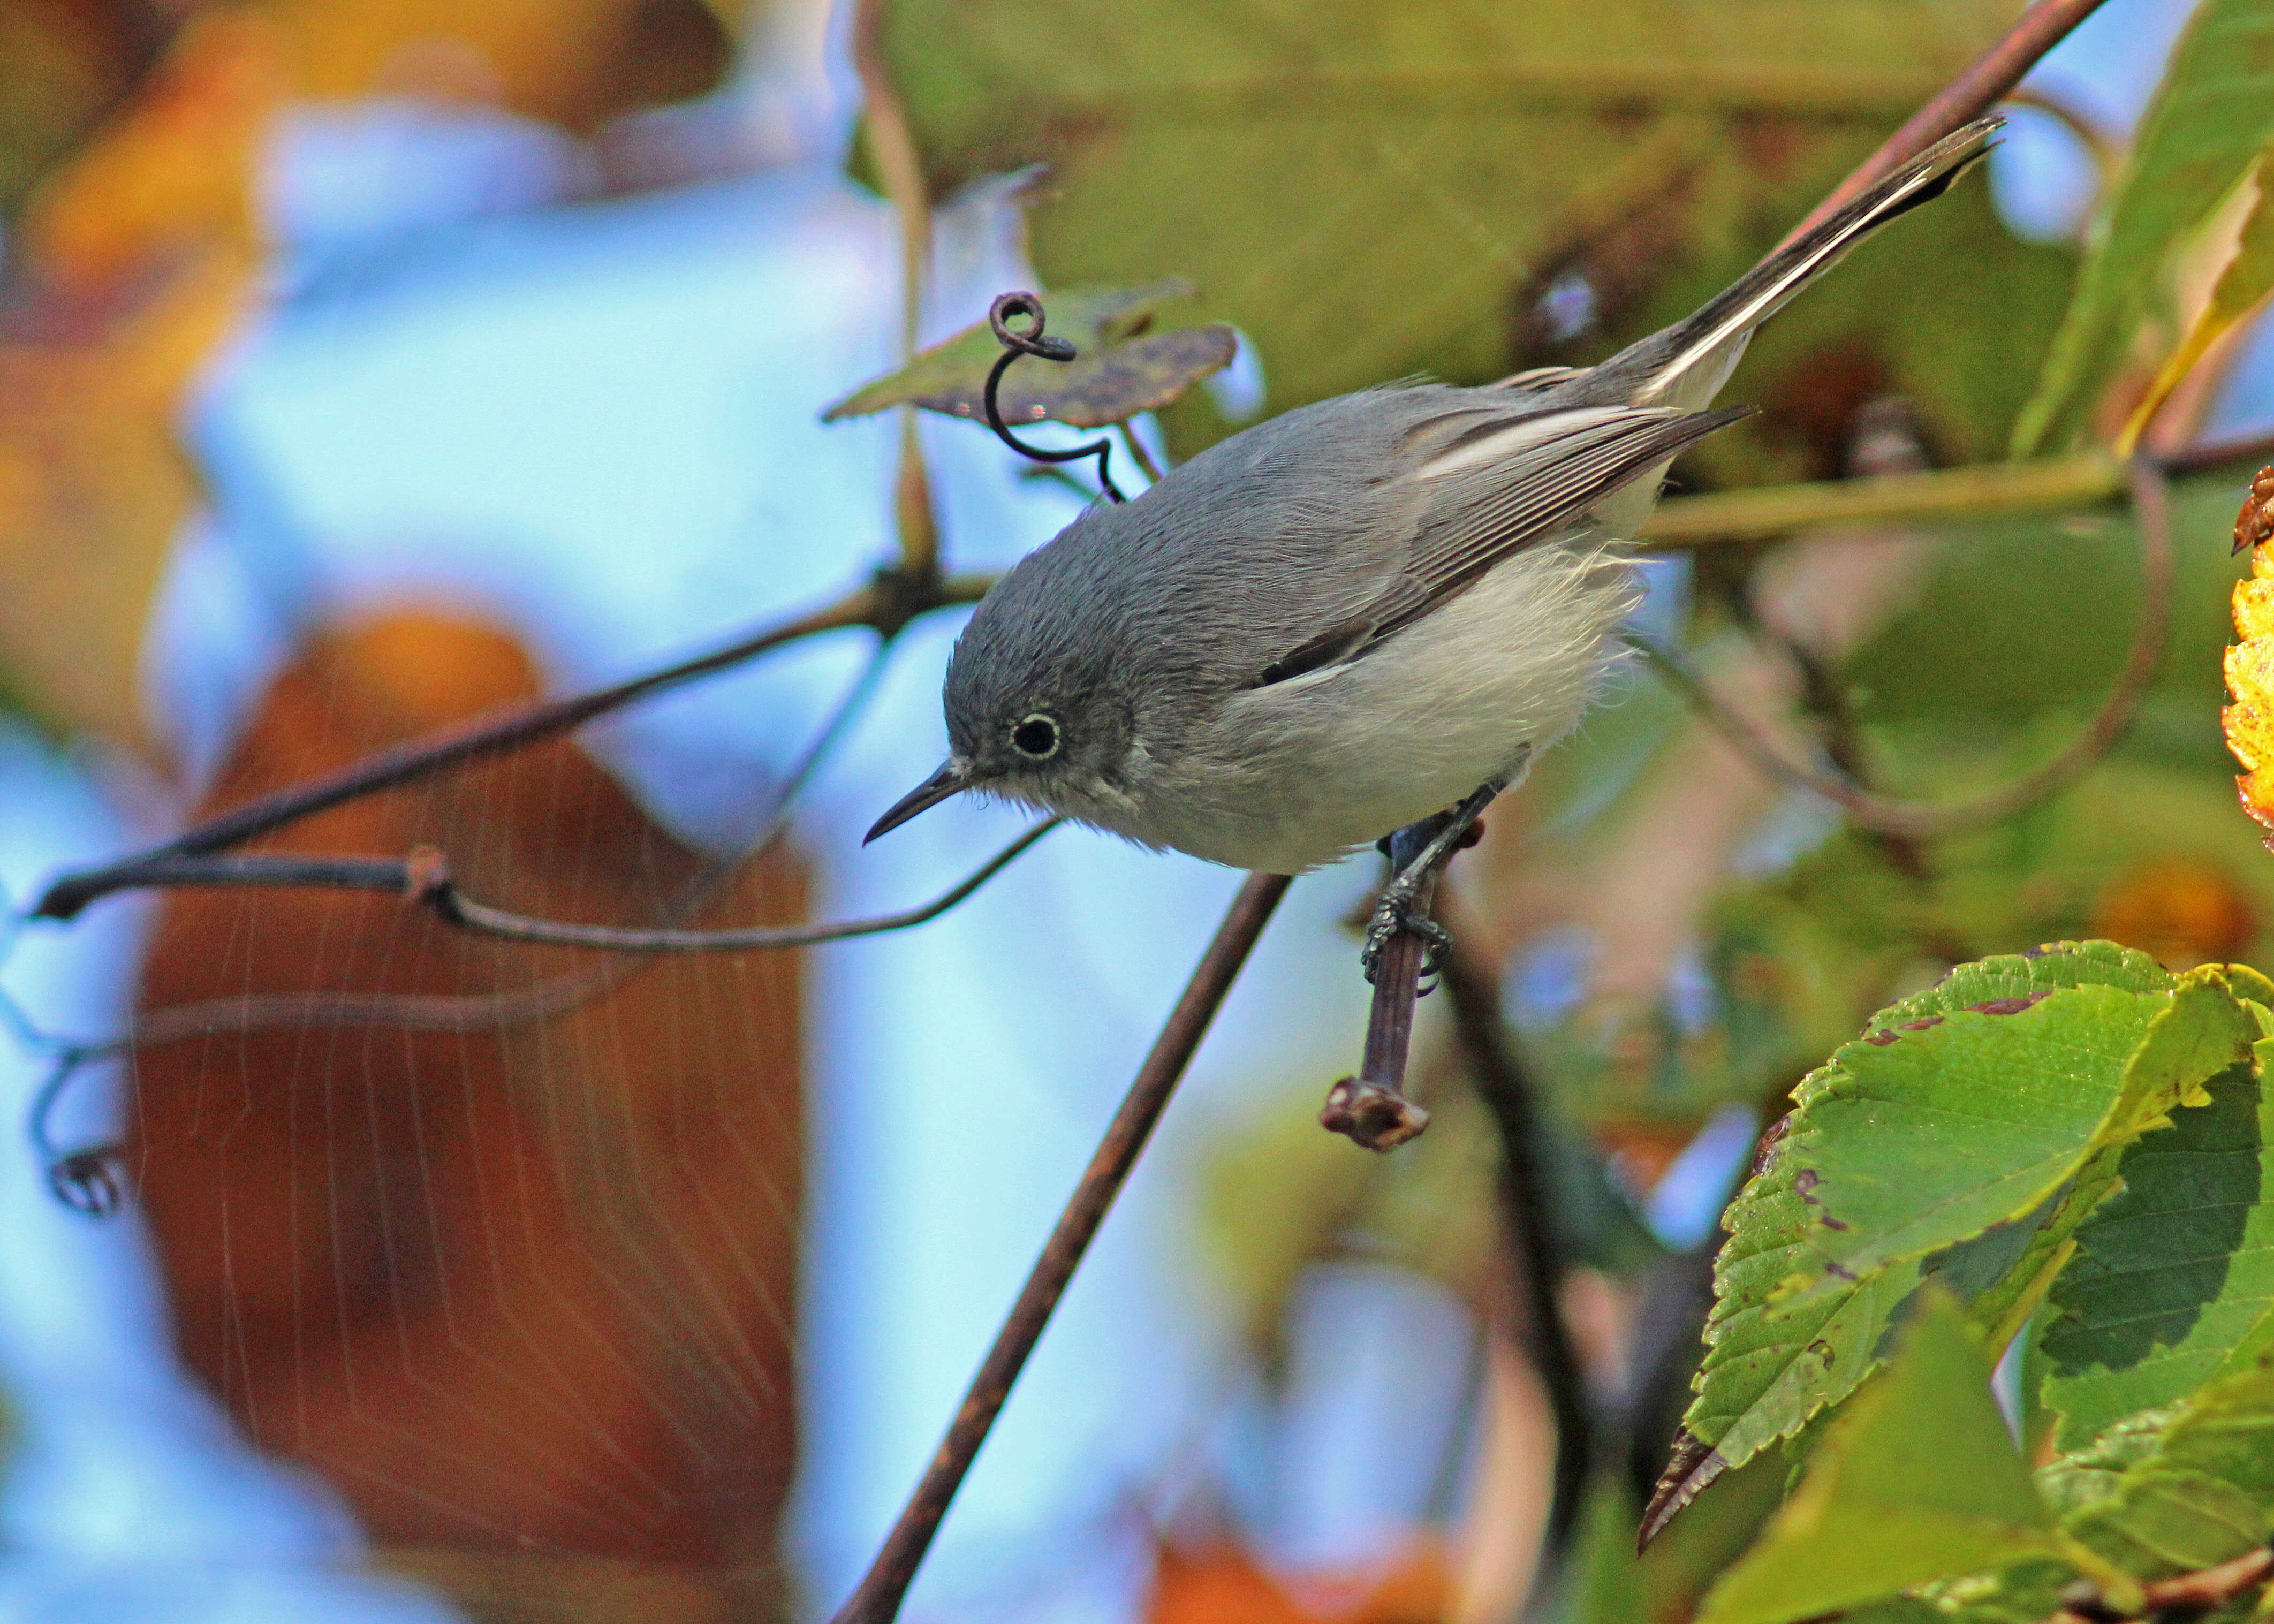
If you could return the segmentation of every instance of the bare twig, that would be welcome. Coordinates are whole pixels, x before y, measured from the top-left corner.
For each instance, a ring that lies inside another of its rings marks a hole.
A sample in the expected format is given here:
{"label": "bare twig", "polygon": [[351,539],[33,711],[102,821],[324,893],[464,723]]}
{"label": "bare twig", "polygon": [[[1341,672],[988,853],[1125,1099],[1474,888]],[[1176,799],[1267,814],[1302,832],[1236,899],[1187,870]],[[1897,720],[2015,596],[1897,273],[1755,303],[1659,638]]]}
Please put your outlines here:
{"label": "bare twig", "polygon": [[1875,794],[1849,780],[1783,756],[1673,657],[1641,638],[1626,639],[1680,688],[1746,760],[1764,774],[1823,796],[1844,809],[1859,826],[1883,834],[1908,837],[1939,836],[1995,822],[2054,793],[2099,760],[2132,722],[2163,658],[2170,619],[2175,559],[2169,515],[2169,489],[2162,467],[2152,458],[2136,455],[2127,467],[2140,537],[2143,581],[2140,620],[2127,660],[2100,710],[2075,741],[2052,760],[2001,789],[1969,801],[1943,805],[1919,803]]}
{"label": "bare twig", "polygon": [[2104,4],[2104,0],[2038,0],[1995,45],[1962,71],[1900,127],[1809,214],[1787,237],[1788,242],[1801,237],[1933,143],[1982,115],[2009,93],[2032,66]]}
{"label": "bare twig", "polygon": [[865,132],[882,190],[894,208],[900,228],[902,266],[902,357],[913,353],[918,339],[922,287],[930,256],[930,226],[928,193],[912,132],[886,61],[883,34],[883,5],[879,0],[856,0],[852,24],[852,53],[862,94]]}
{"label": "bare twig", "polygon": [[563,1014],[621,986],[661,953],[789,949],[912,928],[938,917],[967,898],[1061,822],[1052,817],[1035,823],[962,881],[930,902],[900,914],[836,924],[712,931],[619,931],[521,921],[455,898],[439,853],[429,850],[405,861],[245,856],[159,860],[143,866],[138,883],[289,885],[400,892],[429,903],[443,919],[484,929],[460,912],[470,908],[512,927],[490,932],[524,941],[557,942],[576,936],[571,945],[606,946],[624,957],[598,971],[561,977],[519,994],[420,997],[376,994],[284,995],[207,1001],[170,1007],[140,1021],[124,1036],[94,1043],[51,1039],[24,1022],[12,1003],[0,999],[0,1013],[52,1057],[52,1069],[30,1112],[29,1134],[59,1200],[91,1215],[105,1216],[118,1206],[117,1148],[107,1143],[65,1153],[54,1141],[49,1120],[64,1091],[86,1063],[192,1036],[294,1024],[385,1025],[412,1030],[499,1030],[501,1004],[523,1021]]}
{"label": "bare twig", "polygon": [[[1481,815],[1510,780],[1506,773],[1481,786],[1457,806],[1396,830],[1383,845],[1391,872],[1369,924],[1367,975],[1374,988],[1360,1072],[1333,1085],[1320,1116],[1321,1124],[1367,1148],[1386,1153],[1426,1131],[1430,1115],[1403,1094],[1416,1000],[1424,992],[1423,975],[1434,975],[1427,947],[1433,936],[1441,951],[1448,936],[1430,922],[1430,909],[1442,874],[1453,857],[1482,838]],[[1403,897],[1399,928],[1382,934]]]}
{"label": "bare twig", "polygon": [[[1321,1125],[1368,1149],[1385,1153],[1419,1136],[1427,1126],[1431,1114],[1404,1094],[1403,1086],[1427,945],[1419,936],[1401,931],[1383,945],[1378,957],[1360,1071],[1333,1084],[1320,1114]],[[1433,875],[1415,892],[1412,906],[1419,916],[1428,917],[1437,885]]]}
{"label": "bare twig", "polygon": [[[862,93],[865,130],[882,188],[894,209],[900,229],[901,258],[901,360],[914,357],[918,343],[924,288],[931,256],[930,200],[913,133],[890,72],[882,36],[884,7],[879,0],[857,0],[853,19],[853,55]],[[940,567],[937,529],[913,406],[900,410],[900,444],[894,492],[902,571],[913,578],[934,576]]]}
{"label": "bare twig", "polygon": [[[77,1049],[89,1055],[146,1050],[183,1039],[312,1025],[385,1026],[408,1031],[493,1033],[560,1017],[620,989],[660,961],[653,956],[624,955],[516,989],[484,994],[286,993],[200,1000],[139,1013],[128,1035]],[[734,859],[705,864],[662,909],[667,923],[684,920],[704,906],[736,873],[767,853],[787,831],[801,795],[846,736],[871,695],[895,642],[885,636],[776,792],[761,831]]]}
{"label": "bare twig", "polygon": [[2044,1624],[2117,1624],[2133,1619],[2150,1619],[2172,1624],[2201,1618],[2274,1580],[2274,1550],[2263,1545],[2225,1562],[2141,1586],[2141,1605],[2135,1608],[2119,1608],[2087,1580],[2064,1596],[2064,1605]]}
{"label": "bare twig", "polygon": [[832,630],[865,626],[889,636],[916,615],[938,607],[976,602],[992,577],[966,577],[911,584],[895,572],[885,572],[835,603],[704,654],[587,694],[522,706],[433,739],[392,748],[335,771],[256,799],[117,863],[64,876],[51,884],[32,910],[32,917],[68,921],[96,899],[132,883],[117,878],[154,861],[220,852],[356,799],[421,779],[449,768],[524,748],[682,683],[736,665],[787,643]]}
{"label": "bare twig", "polygon": [[405,859],[319,858],[265,854],[152,859],[116,870],[112,890],[223,887],[353,890],[396,894],[426,905],[447,923],[484,935],[536,944],[599,949],[625,954],[666,954],[791,949],[907,929],[940,916],[971,895],[1065,819],[1052,816],[1035,823],[952,888],[930,901],[902,912],[861,920],[815,925],[706,929],[620,928],[535,919],[489,906],[464,896],[449,876],[446,857],[436,848],[423,846]]}
{"label": "bare twig", "polygon": [[2016,86],[2002,98],[2009,105],[2033,108],[2048,115],[2067,129],[2090,156],[2097,172],[2097,184],[2104,186],[2121,158],[2121,143],[2071,101],[2039,87]]}
{"label": "bare twig", "polygon": [[1474,1086],[1493,1116],[1502,1151],[1502,1218],[1514,1278],[1515,1340],[1542,1381],[1555,1425],[1558,1442],[1540,1580],[1549,1576],[1571,1544],[1595,1452],[1593,1419],[1583,1370],[1560,1309],[1560,1295],[1566,1267],[1547,1210],[1546,1173],[1538,1155],[1544,1137],[1534,1091],[1502,1019],[1492,968],[1476,953],[1472,931],[1456,915],[1453,946],[1446,955],[1442,978],[1453,1010],[1456,1035]]}
{"label": "bare twig", "polygon": [[525,943],[643,954],[744,951],[795,948],[912,928],[935,919],[963,901],[1065,820],[1056,816],[1035,823],[954,886],[930,901],[903,912],[862,920],[819,925],[714,929],[640,929],[576,924],[531,918],[486,906],[463,896],[448,876],[440,852],[418,853],[401,865],[412,883],[415,895],[447,921],[483,934]]}
{"label": "bare twig", "polygon": [[1163,471],[1158,465],[1132,424],[1125,420],[1118,425],[1131,457],[1150,483],[1158,483],[1163,476]]}
{"label": "bare twig", "polygon": [[2230,464],[2256,465],[2274,457],[2274,433],[2263,432],[2200,442],[2179,451],[2157,454],[2165,474],[2175,477],[2200,472],[2212,471]]}
{"label": "bare twig", "polygon": [[2123,464],[2103,452],[2087,452],[2072,456],[1743,489],[1671,499],[1663,503],[1641,531],[1641,541],[1655,550],[1673,550],[1769,540],[1835,525],[1969,521],[2027,514],[2070,511],[2115,500],[2124,490]]}
{"label": "bare twig", "polygon": [[1077,1267],[1148,1138],[1224,997],[1291,882],[1286,876],[1253,874],[1241,887],[1139,1071],[981,1365],[942,1443],[855,1592],[834,1617],[833,1624],[886,1624],[895,1614],[958,1489]]}

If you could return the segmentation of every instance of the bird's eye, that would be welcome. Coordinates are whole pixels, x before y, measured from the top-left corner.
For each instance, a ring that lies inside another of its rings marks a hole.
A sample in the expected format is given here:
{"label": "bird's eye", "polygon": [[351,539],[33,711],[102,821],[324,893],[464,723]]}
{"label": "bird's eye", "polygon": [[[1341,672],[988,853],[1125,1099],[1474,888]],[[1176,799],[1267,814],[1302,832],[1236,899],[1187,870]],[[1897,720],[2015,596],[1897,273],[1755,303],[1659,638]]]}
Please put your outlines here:
{"label": "bird's eye", "polygon": [[1058,753],[1061,741],[1059,728],[1056,721],[1049,716],[1038,713],[1023,718],[1012,730],[1011,741],[1015,748],[1031,760],[1045,760]]}

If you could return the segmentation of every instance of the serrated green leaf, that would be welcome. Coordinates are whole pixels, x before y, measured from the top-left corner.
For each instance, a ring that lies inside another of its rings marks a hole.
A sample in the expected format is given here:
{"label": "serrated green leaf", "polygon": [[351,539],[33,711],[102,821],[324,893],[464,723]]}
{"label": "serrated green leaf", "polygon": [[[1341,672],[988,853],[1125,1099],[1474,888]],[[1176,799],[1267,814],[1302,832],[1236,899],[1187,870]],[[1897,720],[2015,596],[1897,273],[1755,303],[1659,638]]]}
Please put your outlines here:
{"label": "serrated green leaf", "polygon": [[1888,1370],[1834,1424],[1812,1457],[1798,1489],[1755,1546],[1708,1594],[1698,1624],[1781,1624],[1886,1597],[1927,1582],[2050,1551],[2052,1517],[2016,1454],[1989,1388],[1989,1369],[1957,1301],[1945,1291],[1927,1291]]}
{"label": "serrated green leaf", "polygon": [[[2127,1416],[2085,1448],[2067,1453],[2037,1471],[2037,1488],[2055,1515],[2069,1560],[2058,1563],[2027,1560],[1924,1586],[1917,1596],[1952,1624],[2034,1624],[2054,1614],[2059,1592],[2082,1564],[2144,1583],[2218,1565],[2263,1544],[2274,1503],[2274,1371],[2263,1363],[2209,1384],[2180,1405]],[[2211,1616],[2224,1620],[2249,1613],[2255,1598],[2248,1593]],[[1860,1614],[1885,1624],[1900,1624],[1901,1613]]]}
{"label": "serrated green leaf", "polygon": [[1655,1515],[1850,1393],[1884,1357],[1889,1330],[1924,1276],[1934,1272],[1970,1298],[1978,1324],[2004,1336],[2025,1314],[2063,1258],[2070,1232],[2113,1187],[2117,1151],[2200,1089],[2208,1070],[2230,1059],[2255,1028],[2215,970],[2176,981],[2143,955],[2107,944],[2069,944],[1959,967],[1936,987],[1890,1007],[1865,1039],[1846,1046],[1795,1091],[1797,1106],[1781,1139],[1723,1218],[1731,1237],[1716,1264],[1716,1303],[1685,1428],[1704,1456],[1690,1472],[1661,1487]]}
{"label": "serrated green leaf", "polygon": [[2126,1089],[2127,1063],[2150,1042],[2156,1021],[2174,1012],[2166,1000],[2103,985],[2058,989],[2016,1010],[2021,999],[1992,1000],[1987,1012],[1964,1009],[1899,1023],[1879,1022],[1871,1035],[1840,1050],[1829,1076],[1779,1153],[1797,1163],[1796,1185],[1816,1213],[1788,1300],[1797,1302],[1901,1259],[1923,1256],[2033,1212],[2105,1144],[2137,1132],[2142,1110],[2159,1115],[2172,1101],[2143,1107]]}
{"label": "serrated green leaf", "polygon": [[[2180,1114],[2172,1130],[2129,1147],[2118,1166],[2126,1187],[2077,1230],[2079,1254],[2052,1287],[2049,1301],[2062,1315],[2044,1332],[2040,1344],[2051,1368],[2044,1399],[2060,1415],[2055,1442],[2064,1449],[2081,1448],[2127,1417],[2176,1403],[2206,1380],[2248,1364],[2274,1343],[2274,1113],[2256,1067],[2238,1066],[2212,1080],[2207,1106]],[[2274,1044],[2260,1043],[2259,1065],[2274,1057]]]}
{"label": "serrated green leaf", "polygon": [[2093,404],[2129,357],[2138,331],[2168,294],[2165,278],[2180,247],[2229,196],[2274,133],[2274,10],[2260,0],[2202,0],[2175,48],[2165,78],[2091,230],[2075,293],[2034,396],[2016,425],[2013,451],[2020,456],[2079,436]]}
{"label": "serrated green leaf", "polygon": [[[1078,355],[1068,364],[1024,357],[1006,372],[998,396],[1005,422],[1014,425],[1050,420],[1086,428],[1105,426],[1170,404],[1197,381],[1224,368],[1236,354],[1237,337],[1228,327],[1215,325],[1148,334],[1160,307],[1193,294],[1191,283],[1170,279],[1139,288],[1075,287],[1043,295],[1047,335],[1073,342]],[[870,414],[904,403],[969,419],[983,417],[984,381],[1004,350],[988,322],[981,321],[922,352],[895,372],[866,384],[824,410],[823,422]]]}
{"label": "serrated green leaf", "polygon": [[2262,1361],[2204,1385],[2181,1404],[2127,1417],[2089,1448],[2063,1456],[2038,1471],[2040,1489],[2059,1510],[2062,1530],[2117,1568],[2139,1579],[2150,1580],[2222,1563],[2265,1542],[2274,1506],[2274,1367]]}

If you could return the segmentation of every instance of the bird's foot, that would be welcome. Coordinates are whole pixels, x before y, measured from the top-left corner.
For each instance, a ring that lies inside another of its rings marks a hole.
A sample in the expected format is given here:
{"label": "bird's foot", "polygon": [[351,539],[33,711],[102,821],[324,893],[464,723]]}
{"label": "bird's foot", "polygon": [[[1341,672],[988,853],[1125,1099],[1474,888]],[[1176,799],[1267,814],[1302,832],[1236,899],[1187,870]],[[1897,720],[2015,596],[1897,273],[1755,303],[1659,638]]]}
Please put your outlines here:
{"label": "bird's foot", "polygon": [[1396,831],[1385,843],[1385,853],[1398,868],[1382,893],[1369,920],[1361,952],[1361,966],[1368,983],[1375,981],[1383,949],[1398,935],[1419,936],[1425,945],[1419,994],[1433,989],[1452,942],[1450,931],[1430,917],[1426,898],[1438,876],[1455,853],[1474,844],[1482,833],[1482,813],[1509,780],[1504,777],[1487,782],[1451,809]]}
{"label": "bird's foot", "polygon": [[[1434,988],[1454,939],[1449,930],[1414,905],[1419,878],[1410,870],[1385,889],[1370,918],[1361,951],[1361,967],[1368,984],[1374,982],[1382,952],[1394,937],[1402,934],[1419,936],[1425,945],[1420,994],[1425,995]],[[1415,883],[1404,883],[1410,876]]]}

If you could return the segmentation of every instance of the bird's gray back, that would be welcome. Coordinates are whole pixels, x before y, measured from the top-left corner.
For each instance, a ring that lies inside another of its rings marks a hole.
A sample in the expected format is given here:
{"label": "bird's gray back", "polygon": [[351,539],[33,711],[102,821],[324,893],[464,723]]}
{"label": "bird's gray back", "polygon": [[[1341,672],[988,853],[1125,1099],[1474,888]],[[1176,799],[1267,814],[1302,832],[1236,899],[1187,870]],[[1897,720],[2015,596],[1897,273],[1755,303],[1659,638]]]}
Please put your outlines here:
{"label": "bird's gray back", "polygon": [[1005,575],[975,614],[960,645],[948,693],[951,725],[975,726],[1049,682],[1087,689],[1115,672],[1113,687],[1148,710],[1148,699],[1179,695],[1145,732],[1199,721],[1191,695],[1223,695],[1253,684],[1271,661],[1335,620],[1357,613],[1397,575],[1419,515],[1418,496],[1399,477],[1412,461],[1400,444],[1416,425],[1440,417],[1480,391],[1419,386],[1361,392],[1299,408],[1201,453],[1130,503],[1095,508]]}

